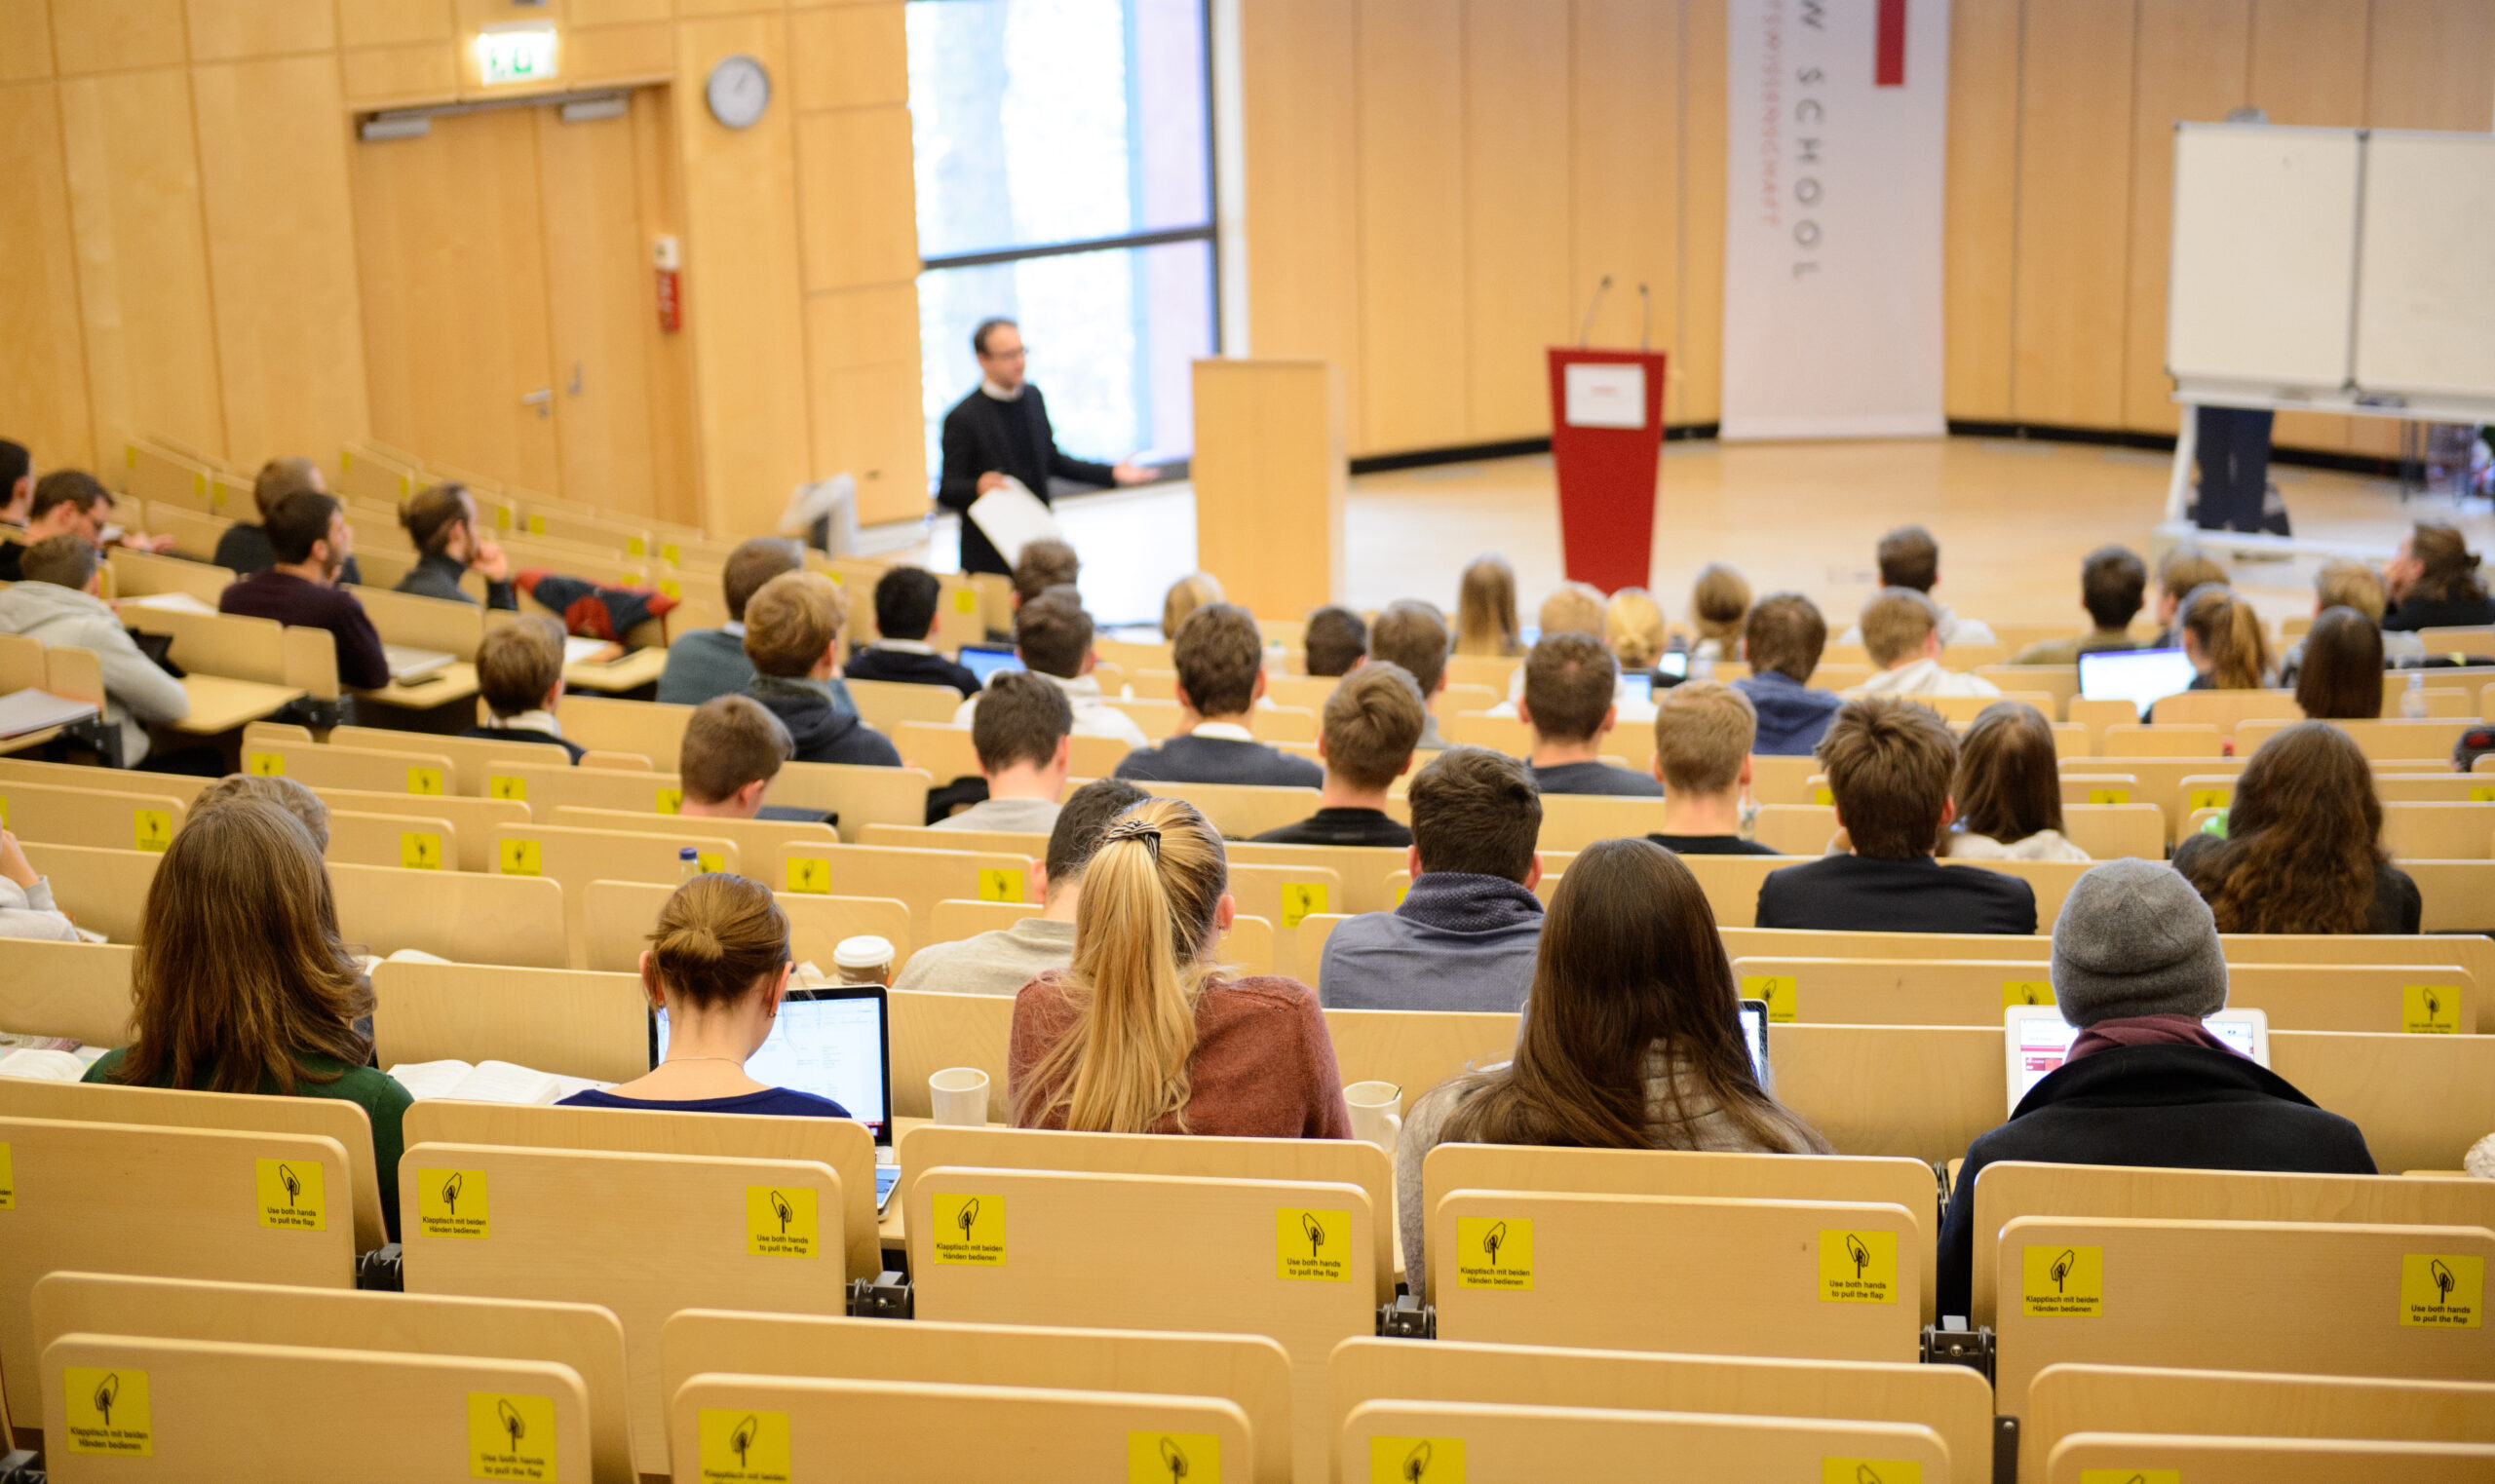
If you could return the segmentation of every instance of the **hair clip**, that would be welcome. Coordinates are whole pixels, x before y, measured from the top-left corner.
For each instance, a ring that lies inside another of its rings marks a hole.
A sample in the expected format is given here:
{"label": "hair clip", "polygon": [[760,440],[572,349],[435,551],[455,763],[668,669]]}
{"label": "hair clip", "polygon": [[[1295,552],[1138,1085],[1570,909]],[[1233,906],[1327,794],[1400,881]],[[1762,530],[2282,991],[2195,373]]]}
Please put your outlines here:
{"label": "hair clip", "polygon": [[1102,845],[1129,840],[1142,841],[1157,860],[1162,844],[1162,830],[1157,826],[1143,821],[1122,821],[1111,826],[1102,836]]}

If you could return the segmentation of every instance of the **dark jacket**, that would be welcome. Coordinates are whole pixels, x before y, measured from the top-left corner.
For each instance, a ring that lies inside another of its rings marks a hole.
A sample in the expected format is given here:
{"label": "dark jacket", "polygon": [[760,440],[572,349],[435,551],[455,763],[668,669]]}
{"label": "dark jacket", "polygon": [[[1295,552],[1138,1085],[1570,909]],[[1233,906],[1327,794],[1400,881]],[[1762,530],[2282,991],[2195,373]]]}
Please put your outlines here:
{"label": "dark jacket", "polygon": [[1139,781],[1191,782],[1306,787],[1322,787],[1324,771],[1315,761],[1282,752],[1262,742],[1188,735],[1170,739],[1159,746],[1132,750],[1114,768],[1113,777]]}
{"label": "dark jacket", "polygon": [[1808,755],[1813,752],[1844,700],[1833,691],[1808,687],[1779,671],[1769,670],[1735,681],[1734,686],[1751,700],[1758,720],[1752,751],[1759,755]]}
{"label": "dark jacket", "polygon": [[936,654],[922,654],[871,645],[860,651],[842,666],[843,678],[897,683],[943,685],[952,687],[965,698],[978,694],[981,688],[978,675],[966,666]]}
{"label": "dark jacket", "polygon": [[2030,885],[2015,876],[1977,867],[1946,867],[1928,855],[1903,861],[1839,855],[1767,873],[1760,888],[1754,926],[1765,929],[2033,934],[2037,925],[2036,901]]}
{"label": "dark jacket", "polygon": [[[423,554],[394,589],[399,592],[474,604],[476,600],[461,588],[460,581],[467,569],[461,562],[441,552]],[[512,583],[488,581],[486,607],[515,612],[518,606]]]}
{"label": "dark jacket", "polygon": [[560,747],[565,751],[571,764],[577,765],[587,749],[564,738],[531,728],[518,727],[494,728],[480,724],[471,726],[457,734],[460,738],[511,742],[517,745],[549,745]]}
{"label": "dark jacket", "polygon": [[2495,598],[2481,593],[2436,599],[2414,596],[2404,599],[2387,611],[2380,626],[2384,630],[2412,631],[2428,628],[2487,626],[2495,623]]}
{"label": "dark jacket", "polygon": [[26,544],[11,537],[0,540],[0,581],[13,583],[22,581],[21,560],[28,548]]}
{"label": "dark jacket", "polygon": [[821,682],[757,675],[747,693],[777,716],[789,731],[795,748],[792,761],[900,767],[902,760],[891,742],[851,710],[838,706]]}
{"label": "dark jacket", "polygon": [[2320,1110],[2288,1082],[2246,1058],[2196,1046],[2113,1046],[2070,1061],[2036,1083],[2005,1124],[1976,1139],[1967,1152],[1940,1234],[1936,1296],[1938,1314],[1966,1314],[1970,1301],[1977,1180],[1987,1163],[2009,1161],[2246,1171],[2369,1174],[2378,1172],[2360,1129],[2347,1119]]}
{"label": "dark jacket", "polygon": [[[2365,932],[2383,934],[2417,934],[2422,929],[2422,894],[2410,876],[2394,865],[2378,861],[2374,870],[2372,918]],[[2218,888],[2215,880],[2204,886],[2195,873],[2210,869],[2210,859],[2226,843],[2220,836],[2198,832],[2179,844],[2174,853],[2171,864],[2207,896]]]}
{"label": "dark jacket", "polygon": [[1381,811],[1363,808],[1321,808],[1310,818],[1273,829],[1252,838],[1258,843],[1368,847],[1408,847],[1412,842],[1411,829]]}
{"label": "dark jacket", "polygon": [[1650,776],[1596,761],[1530,767],[1540,793],[1642,797],[1662,797],[1662,784]]}
{"label": "dark jacket", "polygon": [[1644,838],[1678,855],[1719,855],[1773,856],[1783,854],[1770,847],[1733,835],[1688,836],[1650,833]]}
{"label": "dark jacket", "polygon": [[[1026,383],[1016,400],[999,400],[976,387],[946,413],[941,434],[941,478],[936,501],[942,508],[965,513],[979,497],[978,481],[985,473],[1002,473],[1016,477],[1044,504],[1050,503],[1050,477],[1101,486],[1115,483],[1111,466],[1075,459],[1057,450],[1044,400],[1037,387]],[[966,517],[960,524],[960,569],[965,572],[1010,573],[1011,567],[976,523]]]}
{"label": "dark jacket", "polygon": [[221,613],[270,619],[285,625],[325,628],[332,633],[340,683],[356,689],[378,689],[390,685],[389,666],[380,638],[356,596],[337,588],[320,585],[273,568],[243,579],[225,588],[218,604]]}
{"label": "dark jacket", "polygon": [[[228,528],[220,538],[212,558],[213,564],[225,567],[241,576],[250,576],[275,565],[274,552],[262,526],[237,522]],[[356,558],[350,555],[342,566],[336,582],[342,586],[361,586],[363,581]]]}

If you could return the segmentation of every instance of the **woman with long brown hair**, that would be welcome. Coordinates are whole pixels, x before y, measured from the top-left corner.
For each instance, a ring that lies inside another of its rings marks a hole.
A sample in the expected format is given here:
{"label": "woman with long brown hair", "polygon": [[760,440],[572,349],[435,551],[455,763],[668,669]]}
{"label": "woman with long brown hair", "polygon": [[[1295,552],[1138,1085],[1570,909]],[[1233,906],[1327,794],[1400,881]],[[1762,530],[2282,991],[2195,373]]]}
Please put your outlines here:
{"label": "woman with long brown hair", "polygon": [[2065,838],[2055,744],[2051,723],[2033,705],[2005,700],[1982,709],[1962,740],[1952,792],[1957,820],[1944,839],[1944,855],[1960,858],[2088,861],[2092,857]]}
{"label": "woman with long brown hair", "polygon": [[2302,643],[2294,690],[2297,703],[2308,719],[2380,719],[2383,704],[2384,645],[2381,632],[2371,619],[2354,608],[2336,605],[2321,612]]}
{"label": "woman with long brown hair", "polygon": [[2262,625],[2251,604],[2224,587],[2206,585],[2188,595],[2178,617],[2179,644],[2198,671],[2190,690],[2242,690],[2262,688],[2273,666]]}
{"label": "woman with long brown hair", "polygon": [[2366,760],[2353,738],[2327,722],[2310,720],[2283,729],[2262,745],[2238,779],[2222,836],[2197,833],[2176,850],[2173,864],[2208,901],[2220,932],[2297,933],[2417,933],[2422,920],[2421,896],[2411,877],[2391,864],[2379,841],[2383,817]]}
{"label": "woman with long brown hair", "polygon": [[99,1058],[84,1080],[194,1090],[339,1098],[363,1106],[370,1123],[386,1221],[395,1235],[402,1115],[412,1099],[403,1087],[371,1066],[371,990],[339,934],[329,878],[305,824],[272,802],[242,797],[195,812],[172,841],[149,885],[132,969],[134,1044]]}
{"label": "woman with long brown hair", "polygon": [[1486,553],[1470,562],[1461,575],[1457,607],[1457,630],[1453,653],[1467,656],[1518,657],[1526,652],[1519,635],[1515,574],[1507,561],[1498,555]]}
{"label": "woman with long brown hair", "polygon": [[1407,1274],[1425,1275],[1422,1161],[1439,1143],[1482,1143],[1591,1148],[1826,1154],[1829,1144],[1762,1087],[1752,1069],[1739,1024],[1735,981],[1706,896],[1688,867],[1672,854],[1640,838],[1599,841],[1574,857],[1549,909],[1516,1056],[1507,1066],[1454,1078],[1414,1100],[1398,1143],[1399,1211]]}
{"label": "woman with long brown hair", "polygon": [[1009,1051],[1009,1098],[1017,1126],[1099,1131],[1348,1139],[1352,1130],[1329,1037],[1314,991],[1288,977],[1228,976],[1214,955],[1236,913],[1220,836],[1191,805],[1158,797],[1133,807],[1107,827],[1083,872],[1071,967],[1025,984],[1016,1000]]}
{"label": "woman with long brown hair", "polygon": [[2454,527],[2437,523],[2418,523],[2402,543],[2395,559],[2385,566],[2385,586],[2392,604],[2383,621],[2385,630],[2407,631],[2436,627],[2471,627],[2495,623],[2495,604],[2478,573],[2480,557],[2468,550],[2464,537]]}
{"label": "woman with long brown hair", "polygon": [[1692,651],[1693,658],[1726,663],[1738,659],[1745,623],[1752,595],[1748,583],[1735,568],[1722,563],[1710,563],[1701,569],[1692,587],[1691,621],[1695,635]]}

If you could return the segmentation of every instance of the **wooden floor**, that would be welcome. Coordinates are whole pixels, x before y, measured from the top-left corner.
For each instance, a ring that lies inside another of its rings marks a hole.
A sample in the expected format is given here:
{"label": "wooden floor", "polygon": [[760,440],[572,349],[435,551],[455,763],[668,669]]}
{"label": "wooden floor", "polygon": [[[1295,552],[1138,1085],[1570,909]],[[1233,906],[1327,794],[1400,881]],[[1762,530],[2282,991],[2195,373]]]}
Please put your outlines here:
{"label": "wooden floor", "polygon": [[[1666,446],[1651,583],[1675,622],[1683,620],[1692,578],[1709,560],[1732,562],[1759,593],[1791,587],[1812,595],[1840,628],[1874,589],[1873,548],[1882,531],[1911,520],[1928,525],[1943,548],[1938,597],[1966,616],[2016,622],[2080,621],[2077,570],[2086,552],[2110,540],[2151,555],[2171,460],[2142,450],[2002,439],[1953,438],[1913,441],[1746,444],[1676,442]],[[1367,609],[1412,594],[1452,607],[1459,569],[1480,552],[1501,552],[1516,568],[1525,616],[1561,578],[1552,461],[1546,454],[1371,476],[1354,480],[1347,515],[1346,600]],[[1103,624],[1153,620],[1168,582],[1198,565],[1191,492],[1174,484],[1060,501],[1060,521],[1086,560],[1082,589]],[[2404,509],[2392,481],[2276,465],[2296,535],[2362,545],[2387,555],[2414,518],[2457,522],[2478,550],[2495,549],[2495,518],[2480,508],[2457,516],[2446,497],[2413,497]],[[2239,562],[2235,581],[2271,619],[2311,611],[2314,560]],[[875,545],[951,568],[956,538],[950,516],[926,527],[883,528]],[[1207,552],[1200,563],[1218,574],[1219,552]]]}

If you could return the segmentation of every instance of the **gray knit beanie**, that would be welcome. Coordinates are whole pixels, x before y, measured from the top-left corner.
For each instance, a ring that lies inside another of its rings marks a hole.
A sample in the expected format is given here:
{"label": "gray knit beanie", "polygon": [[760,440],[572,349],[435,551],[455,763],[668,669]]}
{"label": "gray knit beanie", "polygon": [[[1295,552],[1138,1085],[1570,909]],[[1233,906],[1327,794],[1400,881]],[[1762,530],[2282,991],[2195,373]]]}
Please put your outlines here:
{"label": "gray knit beanie", "polygon": [[2100,1020],[2170,1013],[2204,1017],[2226,1008],[2227,972],[2211,911],[2187,880],[2165,862],[2133,857],[2097,864],[2079,878],[2065,901],[2054,928],[2051,975],[2058,1007],[2067,1023],[2083,1029]]}

